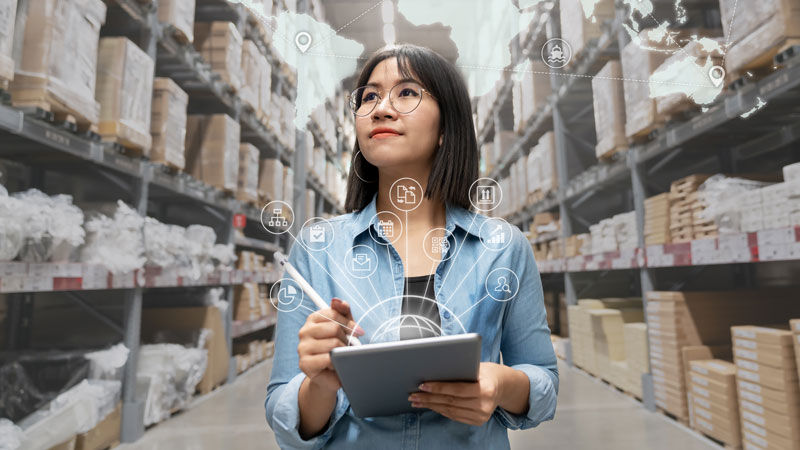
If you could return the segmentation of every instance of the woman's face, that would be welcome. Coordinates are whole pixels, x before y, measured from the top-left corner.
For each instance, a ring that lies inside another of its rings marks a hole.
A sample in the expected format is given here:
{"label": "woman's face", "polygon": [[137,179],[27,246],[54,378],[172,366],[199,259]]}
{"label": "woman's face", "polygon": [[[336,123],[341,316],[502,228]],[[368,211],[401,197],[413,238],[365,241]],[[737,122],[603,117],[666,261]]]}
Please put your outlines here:
{"label": "woman's face", "polygon": [[[414,111],[408,114],[399,114],[389,102],[389,90],[404,80],[398,68],[396,58],[390,58],[380,62],[371,73],[368,83],[377,87],[381,100],[370,114],[362,117],[356,116],[356,131],[360,150],[367,161],[380,169],[407,168],[420,165],[429,169],[436,149],[440,142],[440,132],[439,128],[440,112],[437,102],[426,91],[422,93],[422,101]],[[388,132],[380,133],[380,128]]]}

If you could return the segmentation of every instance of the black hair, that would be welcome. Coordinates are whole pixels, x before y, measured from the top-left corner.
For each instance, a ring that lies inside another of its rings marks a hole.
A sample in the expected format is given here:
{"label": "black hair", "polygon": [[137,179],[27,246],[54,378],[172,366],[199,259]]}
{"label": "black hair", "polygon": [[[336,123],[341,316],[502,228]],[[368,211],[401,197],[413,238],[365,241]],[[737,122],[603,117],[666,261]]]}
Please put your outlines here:
{"label": "black hair", "polygon": [[[433,198],[470,210],[470,187],[478,177],[479,157],[469,95],[465,82],[456,67],[439,54],[427,48],[409,44],[403,44],[379,50],[367,61],[358,78],[356,87],[364,86],[368,82],[373,70],[381,61],[396,57],[401,76],[416,79],[437,100],[440,110],[439,128],[442,133],[442,144],[436,151],[425,194],[426,198]],[[347,212],[360,211],[370,202],[377,191],[378,169],[362,157],[357,138],[352,153],[351,168],[348,177],[345,207]]]}

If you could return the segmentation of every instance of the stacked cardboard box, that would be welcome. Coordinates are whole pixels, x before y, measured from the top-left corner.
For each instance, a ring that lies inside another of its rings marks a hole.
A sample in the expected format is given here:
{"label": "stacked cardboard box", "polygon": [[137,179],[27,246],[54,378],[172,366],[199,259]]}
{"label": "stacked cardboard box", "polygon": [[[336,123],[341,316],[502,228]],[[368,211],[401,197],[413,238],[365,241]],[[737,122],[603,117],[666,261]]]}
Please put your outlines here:
{"label": "stacked cardboard box", "polygon": [[235,342],[233,350],[236,359],[237,371],[240,374],[252,367],[256,364],[268,358],[272,357],[274,349],[274,342],[268,342],[265,340],[254,340],[250,341]]}
{"label": "stacked cardboard box", "polygon": [[549,69],[541,60],[529,60],[529,69],[522,74],[521,80],[514,81],[512,87],[512,96],[514,120],[514,131],[520,134],[524,133],[526,124],[535,116],[537,112],[545,106],[548,97],[552,92],[550,80],[548,75]]}
{"label": "stacked cardboard box", "polygon": [[741,403],[741,422],[743,435],[747,448],[776,448],[794,450],[800,449],[800,386],[798,382],[798,372],[794,352],[792,332],[787,329],[752,326],[737,326],[731,328],[734,347],[734,357],[737,368],[739,395]]}
{"label": "stacked cardboard box", "polygon": [[689,413],[688,409],[684,357],[685,349],[694,346],[722,346],[703,358],[695,357],[691,359],[726,359],[728,353],[722,350],[731,343],[730,326],[750,323],[772,323],[800,313],[800,305],[795,301],[796,293],[789,289],[763,289],[755,290],[684,292],[655,291],[647,293],[647,307],[650,359],[657,405],[681,420],[688,420]]}
{"label": "stacked cardboard box", "polygon": [[644,323],[627,323],[623,325],[625,348],[625,361],[627,365],[627,371],[623,389],[640,398],[643,396],[642,381],[642,374],[650,373],[650,369],[647,340],[647,325]]}
{"label": "stacked cardboard box", "polygon": [[772,67],[773,63],[773,57],[794,39],[800,38],[800,9],[795,1],[787,0],[767,0],[754,3],[752,8],[748,8],[747,14],[741,14],[741,10],[736,11],[736,0],[720,0],[720,9],[724,34],[729,37],[730,44],[727,51],[726,66],[727,71],[732,74],[739,74],[747,70]]}
{"label": "stacked cardboard box", "polygon": [[530,236],[532,240],[554,238],[560,236],[560,219],[558,213],[540,213],[535,215],[530,226]]}
{"label": "stacked cardboard box", "polygon": [[616,244],[616,250],[628,250],[638,248],[638,236],[635,212],[630,212],[613,215],[614,237]]}
{"label": "stacked cardboard box", "polygon": [[[538,201],[550,192],[556,192],[558,189],[558,179],[556,165],[556,151],[555,136],[553,132],[546,132],[539,140],[538,144],[531,151],[529,156],[527,176],[529,181],[529,190],[534,196],[528,201]],[[534,157],[534,162],[529,160]]]}
{"label": "stacked cardboard box", "polygon": [[261,54],[256,44],[251,39],[245,39],[242,46],[241,65],[241,87],[239,91],[239,96],[243,103],[254,111],[258,111],[260,105],[261,69]]}
{"label": "stacked cardboard box", "polygon": [[272,307],[265,292],[260,289],[258,284],[254,283],[246,283],[236,287],[234,301],[234,320],[241,321],[250,321],[265,317],[269,314]]}
{"label": "stacked cardboard box", "polygon": [[14,32],[14,17],[16,16],[17,0],[0,0],[0,30],[4,30],[0,34],[0,88],[6,89],[7,82],[13,80],[14,76],[13,44]]}
{"label": "stacked cardboard box", "polygon": [[558,306],[557,302],[558,298],[558,294],[553,291],[546,291],[543,296],[548,326],[552,334],[556,333],[558,326]]}
{"label": "stacked cardboard box", "polygon": [[241,36],[234,23],[223,21],[215,22],[201,22],[195,23],[194,34],[194,46],[201,54],[205,62],[210,65],[212,70],[220,74],[223,80],[236,92],[240,89],[242,82],[242,68],[241,64],[243,41]]}
{"label": "stacked cardboard box", "polygon": [[624,82],[624,89],[626,120],[626,136],[631,139],[641,139],[647,137],[652,130],[663,123],[664,119],[657,112],[655,99],[651,97],[649,84],[640,82],[639,80],[649,80],[652,74],[663,62],[666,57],[663,52],[647,50],[651,43],[649,39],[649,30],[643,30],[639,36],[641,42],[632,41],[622,51],[621,60]]}
{"label": "stacked cardboard box", "polygon": [[[694,215],[697,210],[697,188],[710,176],[706,175],[693,175],[674,181],[671,185],[669,198],[670,204],[670,227],[671,241],[676,243],[683,242],[688,242],[695,239],[695,222]],[[708,228],[697,227],[698,234],[713,230]]]}
{"label": "stacked cardboard box", "polygon": [[614,0],[600,0],[589,3],[578,0],[561,0],[559,3],[562,38],[570,44],[573,52],[573,59],[577,59],[584,51],[590,41],[601,36],[603,23],[615,18]]}
{"label": "stacked cardboard box", "polygon": [[237,188],[240,136],[240,127],[239,123],[226,114],[216,114],[214,115],[189,115],[187,122],[186,151],[186,166],[187,172],[196,178],[210,185],[227,192],[234,192]]}
{"label": "stacked cardboard box", "polygon": [[251,144],[247,143],[241,143],[239,154],[239,170],[236,194],[236,198],[241,201],[253,204],[257,204],[259,199],[258,191],[259,173],[259,150]]}
{"label": "stacked cardboard box", "polygon": [[597,141],[596,152],[597,159],[608,158],[615,154],[628,148],[628,144],[625,129],[626,118],[625,107],[624,85],[622,81],[622,67],[620,61],[609,61],[592,80],[595,125]]}
{"label": "stacked cardboard box", "polygon": [[153,92],[151,122],[150,130],[152,138],[152,146],[150,154],[151,161],[161,163],[178,170],[183,170],[185,166],[185,154],[184,156],[186,134],[188,95],[171,78],[155,78],[153,84]]}
{"label": "stacked cardboard box", "polygon": [[[595,347],[595,330],[593,323],[592,313],[596,311],[612,309],[620,310],[622,314],[621,319],[630,322],[641,321],[641,299],[580,299],[577,305],[568,305],[568,325],[570,332],[572,345],[573,361],[576,365],[593,375],[600,376],[597,359],[597,351]],[[600,365],[608,370],[608,364],[603,360]],[[597,334],[603,333],[599,330]]]}
{"label": "stacked cardboard box", "polygon": [[671,243],[670,224],[670,193],[665,193],[645,199],[645,219],[644,232],[646,245],[655,245]]}
{"label": "stacked cardboard box", "polygon": [[260,161],[258,189],[258,194],[261,200],[265,204],[274,200],[281,200],[284,198],[283,191],[283,165],[280,160],[276,159],[265,158]]}
{"label": "stacked cardboard box", "polygon": [[561,337],[565,338],[569,337],[569,325],[567,309],[566,298],[565,294],[563,292],[558,295],[559,310],[558,314],[559,316],[559,326],[558,333]]}
{"label": "stacked cardboard box", "polygon": [[123,37],[100,38],[98,58],[98,68],[96,84],[96,97],[101,107],[100,111],[99,134],[107,141],[115,142],[144,156],[149,156],[152,140],[150,132],[152,94],[153,90],[154,61],[134,43]]}
{"label": "stacked cardboard box", "polygon": [[305,207],[306,209],[305,214],[306,220],[317,216],[316,211],[316,191],[309,189],[305,189]]}
{"label": "stacked cardboard box", "polygon": [[736,366],[728,361],[713,359],[711,360],[695,360],[689,362],[689,383],[692,413],[690,423],[693,428],[732,447],[741,448],[741,434],[736,385]]}
{"label": "stacked cardboard box", "polygon": [[[91,128],[99,122],[99,105],[95,100],[95,90],[99,33],[106,16],[106,4],[100,0],[87,0],[80,2],[64,0],[41,0],[29,3],[22,47],[22,57],[17,63],[14,79],[9,88],[14,106],[36,106],[64,116],[72,115],[81,127]],[[9,23],[14,21],[12,13]]]}
{"label": "stacked cardboard box", "polygon": [[194,39],[195,0],[160,0],[158,3],[158,19],[161,24],[168,24],[173,27],[174,35],[181,43],[192,43]]}

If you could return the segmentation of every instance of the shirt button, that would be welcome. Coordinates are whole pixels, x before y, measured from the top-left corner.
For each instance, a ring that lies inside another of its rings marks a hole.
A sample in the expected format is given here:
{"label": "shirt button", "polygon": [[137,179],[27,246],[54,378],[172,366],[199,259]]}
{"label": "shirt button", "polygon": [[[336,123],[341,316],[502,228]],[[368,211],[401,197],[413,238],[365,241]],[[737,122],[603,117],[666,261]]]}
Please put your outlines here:
{"label": "shirt button", "polygon": [[450,315],[449,311],[445,311],[443,315],[444,318],[446,319],[450,319]]}

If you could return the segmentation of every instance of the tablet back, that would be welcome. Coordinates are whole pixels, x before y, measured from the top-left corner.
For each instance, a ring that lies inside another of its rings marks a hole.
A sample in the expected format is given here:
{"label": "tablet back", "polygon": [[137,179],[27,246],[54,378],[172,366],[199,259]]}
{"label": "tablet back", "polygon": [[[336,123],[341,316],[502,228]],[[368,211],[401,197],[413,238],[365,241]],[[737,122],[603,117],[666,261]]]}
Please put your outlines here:
{"label": "tablet back", "polygon": [[409,394],[418,391],[419,384],[426,381],[477,381],[481,354],[481,337],[477,334],[457,335],[337,348],[331,352],[332,361],[355,414],[359,417],[383,416],[422,411],[422,409],[412,408],[408,399]]}

